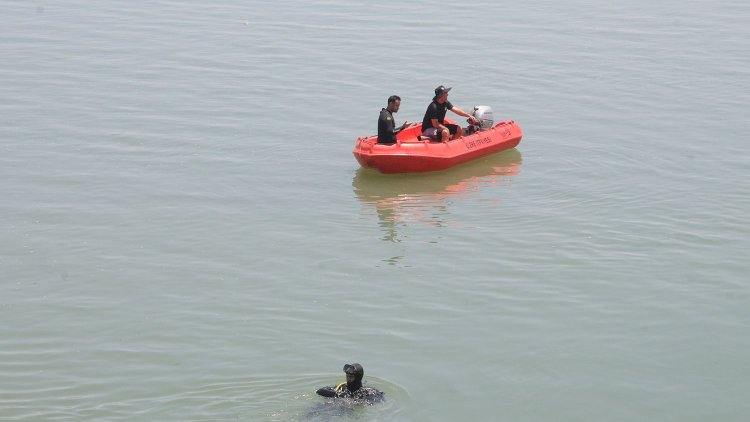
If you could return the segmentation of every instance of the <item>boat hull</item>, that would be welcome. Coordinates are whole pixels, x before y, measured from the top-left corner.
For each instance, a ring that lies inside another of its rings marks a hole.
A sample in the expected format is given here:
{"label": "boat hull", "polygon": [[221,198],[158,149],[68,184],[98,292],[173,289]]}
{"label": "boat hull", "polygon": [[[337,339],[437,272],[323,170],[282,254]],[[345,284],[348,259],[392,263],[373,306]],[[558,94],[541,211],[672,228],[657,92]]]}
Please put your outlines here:
{"label": "boat hull", "polygon": [[522,134],[520,126],[513,121],[506,121],[497,124],[489,129],[446,142],[431,142],[418,139],[421,132],[421,125],[414,126],[399,133],[396,144],[391,145],[377,144],[377,136],[363,138],[359,138],[356,143],[353,154],[362,167],[373,168],[383,173],[408,173],[438,171],[491,154],[516,147],[521,142]]}

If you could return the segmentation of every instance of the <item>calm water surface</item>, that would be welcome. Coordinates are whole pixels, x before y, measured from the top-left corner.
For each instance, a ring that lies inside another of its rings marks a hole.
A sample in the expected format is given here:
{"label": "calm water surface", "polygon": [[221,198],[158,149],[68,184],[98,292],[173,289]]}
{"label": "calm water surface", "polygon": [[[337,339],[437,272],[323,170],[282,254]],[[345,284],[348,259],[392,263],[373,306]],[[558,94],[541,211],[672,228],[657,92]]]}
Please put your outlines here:
{"label": "calm water surface", "polygon": [[[685,2],[481,2],[437,6],[429,2],[294,1],[154,2],[5,1],[0,18],[0,420],[302,420],[743,421],[750,418],[750,283],[748,120],[746,112],[750,87],[750,5],[741,1]],[[403,97],[399,120],[419,121],[437,84],[452,85],[451,100],[461,108],[492,105],[497,120],[514,119],[525,129],[520,147],[436,174],[385,175],[359,168],[351,153],[356,137],[373,133],[378,112],[392,93]],[[342,381],[344,362],[363,363],[366,383],[386,392],[387,403],[370,407],[327,405],[313,391]]]}

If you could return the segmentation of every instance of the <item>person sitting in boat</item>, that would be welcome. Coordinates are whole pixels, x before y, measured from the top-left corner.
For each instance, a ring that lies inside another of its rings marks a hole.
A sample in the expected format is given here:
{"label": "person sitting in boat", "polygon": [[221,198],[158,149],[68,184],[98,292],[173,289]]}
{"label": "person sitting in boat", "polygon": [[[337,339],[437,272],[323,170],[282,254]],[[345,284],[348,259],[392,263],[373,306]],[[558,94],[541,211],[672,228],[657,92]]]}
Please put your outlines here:
{"label": "person sitting in boat", "polygon": [[346,375],[346,382],[341,383],[335,387],[329,386],[318,389],[316,393],[321,396],[333,398],[344,398],[365,403],[370,404],[384,400],[384,393],[372,387],[366,387],[362,385],[362,379],[364,375],[363,367],[357,362],[352,364],[346,364],[343,369]]}
{"label": "person sitting in boat", "polygon": [[448,99],[448,92],[453,88],[440,85],[435,90],[435,95],[432,102],[428,107],[424,116],[422,124],[423,135],[434,140],[440,140],[443,142],[463,136],[462,129],[459,125],[443,123],[447,110],[451,110],[455,114],[468,118],[472,124],[476,124],[476,119],[468,113],[453,105]]}
{"label": "person sitting in boat", "polygon": [[378,120],[378,138],[377,143],[382,144],[391,144],[396,143],[396,134],[408,126],[408,122],[405,121],[399,128],[395,128],[395,121],[393,115],[399,111],[401,99],[398,95],[393,95],[388,98],[387,107],[382,109]]}

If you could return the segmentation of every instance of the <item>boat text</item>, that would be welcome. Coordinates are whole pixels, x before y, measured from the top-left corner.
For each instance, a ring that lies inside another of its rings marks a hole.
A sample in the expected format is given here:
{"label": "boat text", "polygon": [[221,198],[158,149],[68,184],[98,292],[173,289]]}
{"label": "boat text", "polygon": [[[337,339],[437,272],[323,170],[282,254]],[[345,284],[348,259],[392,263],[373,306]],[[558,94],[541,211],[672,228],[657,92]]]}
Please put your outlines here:
{"label": "boat text", "polygon": [[488,137],[480,138],[472,141],[466,142],[465,141],[465,146],[469,149],[473,149],[482,145],[492,143],[492,141],[491,137],[487,136]]}

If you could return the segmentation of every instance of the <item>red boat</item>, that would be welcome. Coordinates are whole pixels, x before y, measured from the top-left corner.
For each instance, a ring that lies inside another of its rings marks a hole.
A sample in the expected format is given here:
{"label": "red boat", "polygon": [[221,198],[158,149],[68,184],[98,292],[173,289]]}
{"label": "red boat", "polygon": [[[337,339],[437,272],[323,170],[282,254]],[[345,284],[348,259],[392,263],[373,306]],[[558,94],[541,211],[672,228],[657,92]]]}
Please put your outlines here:
{"label": "red boat", "polygon": [[[381,173],[401,173],[424,172],[442,170],[484,156],[516,147],[522,138],[522,131],[519,125],[513,121],[506,121],[491,125],[483,125],[487,128],[447,142],[436,142],[421,136],[421,123],[405,129],[397,134],[397,142],[393,144],[377,144],[377,136],[358,138],[353,153],[355,157],[362,167],[378,169]],[[454,123],[446,118],[446,123]]]}

